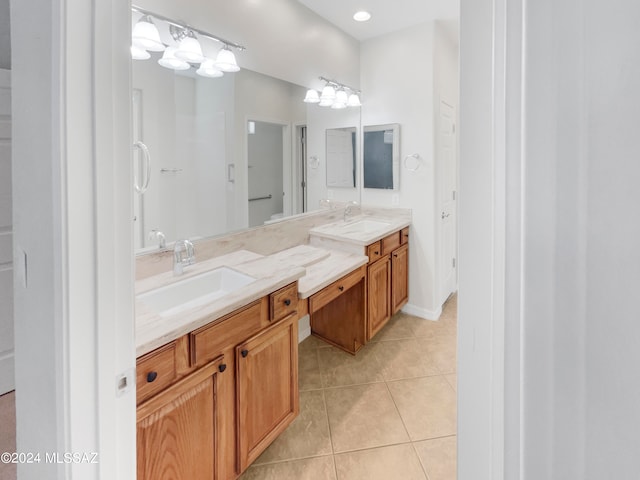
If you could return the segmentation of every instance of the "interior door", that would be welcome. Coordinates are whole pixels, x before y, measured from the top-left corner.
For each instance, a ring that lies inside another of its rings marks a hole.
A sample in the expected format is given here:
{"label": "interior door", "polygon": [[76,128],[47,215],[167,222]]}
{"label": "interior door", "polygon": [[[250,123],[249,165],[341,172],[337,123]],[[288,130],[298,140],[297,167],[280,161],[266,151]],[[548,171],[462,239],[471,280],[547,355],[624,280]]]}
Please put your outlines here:
{"label": "interior door", "polygon": [[13,276],[12,229],[11,140],[11,80],[10,71],[0,69],[0,395],[15,389],[14,374]]}
{"label": "interior door", "polygon": [[442,290],[441,295],[442,300],[446,299],[449,295],[457,289],[457,270],[456,266],[457,250],[456,192],[457,188],[457,174],[455,128],[455,108],[441,100],[438,125],[438,158],[440,162],[440,218],[441,223],[440,234],[440,265]]}

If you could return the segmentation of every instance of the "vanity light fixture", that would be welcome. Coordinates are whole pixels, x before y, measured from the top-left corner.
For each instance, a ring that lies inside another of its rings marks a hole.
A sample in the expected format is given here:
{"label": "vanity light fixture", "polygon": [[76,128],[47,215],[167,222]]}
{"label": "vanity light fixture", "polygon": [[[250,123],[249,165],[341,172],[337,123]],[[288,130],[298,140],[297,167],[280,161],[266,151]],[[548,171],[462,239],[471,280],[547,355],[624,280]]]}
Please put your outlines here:
{"label": "vanity light fixture", "polygon": [[354,93],[350,94],[347,102],[347,106],[352,107],[359,107],[361,106],[361,102],[358,94]]}
{"label": "vanity light fixture", "polygon": [[[143,15],[133,28],[131,54],[134,59],[147,59],[151,56],[149,52],[161,51],[165,52],[158,62],[162,66],[176,70],[185,70],[194,65],[197,69],[196,73],[202,76],[213,78],[222,76],[224,72],[236,72],[240,70],[233,52],[231,48],[241,51],[245,50],[244,46],[209,33],[191,26],[179,23],[169,18],[134,5],[131,5],[131,11]],[[215,60],[208,58],[203,54],[202,38],[210,40],[223,45]],[[169,46],[162,42],[158,29],[154,23],[154,21],[169,27],[171,36],[168,40]]]}
{"label": "vanity light fixture", "polygon": [[185,29],[182,34],[175,52],[176,57],[190,63],[197,64],[201,63],[204,59],[204,58],[201,46],[196,37],[193,31],[189,29]]}
{"label": "vanity light fixture", "polygon": [[230,50],[228,45],[225,44],[220,50],[217,55],[215,62],[215,66],[219,68],[222,72],[236,72],[240,70],[240,68],[237,63],[234,53]]}
{"label": "vanity light fixture", "polygon": [[175,56],[176,47],[167,47],[164,52],[163,56],[157,61],[163,67],[175,70],[186,70],[190,68],[189,63]]}
{"label": "vanity light fixture", "polygon": [[222,77],[224,73],[218,68],[214,65],[214,60],[209,58],[205,58],[200,65],[196,72],[199,75],[204,77],[213,78]]}
{"label": "vanity light fixture", "polygon": [[348,97],[347,93],[342,89],[341,89],[336,92],[336,96],[334,101],[332,105],[331,106],[332,109],[343,109],[347,107]]}
{"label": "vanity light fixture", "polygon": [[307,92],[305,97],[303,101],[306,103],[311,103],[315,104],[320,102],[320,98],[318,93],[317,90],[313,89],[309,89]]}
{"label": "vanity light fixture", "polygon": [[165,47],[160,38],[159,32],[152,20],[150,15],[144,15],[135,25],[132,32],[132,45],[144,50],[156,51],[157,52],[164,51]]}
{"label": "vanity light fixture", "polygon": [[326,107],[330,107],[334,109],[342,109],[348,107],[361,107],[360,97],[361,91],[355,88],[321,76],[319,79],[325,82],[325,86],[322,91],[319,97],[317,91],[313,89],[308,90],[303,101],[306,103],[316,103],[320,106]]}
{"label": "vanity light fixture", "polygon": [[145,60],[150,58],[151,57],[150,53],[146,50],[138,47],[134,45],[130,46],[131,54],[132,59],[139,60]]}

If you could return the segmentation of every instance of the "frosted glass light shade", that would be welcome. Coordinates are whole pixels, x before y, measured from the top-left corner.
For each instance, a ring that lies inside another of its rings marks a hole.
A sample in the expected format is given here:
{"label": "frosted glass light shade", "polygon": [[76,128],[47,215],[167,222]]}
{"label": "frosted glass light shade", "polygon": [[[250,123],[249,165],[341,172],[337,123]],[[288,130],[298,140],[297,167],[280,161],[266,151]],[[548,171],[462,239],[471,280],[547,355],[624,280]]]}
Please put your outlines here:
{"label": "frosted glass light shade", "polygon": [[145,60],[150,58],[151,54],[147,51],[134,45],[133,44],[130,48],[131,54],[131,58],[137,60]]}
{"label": "frosted glass light shade", "polygon": [[361,106],[361,102],[358,95],[354,93],[350,95],[347,102],[347,106],[354,107],[359,107]]}
{"label": "frosted glass light shade", "polygon": [[323,89],[322,93],[320,97],[321,101],[323,100],[327,101],[331,99],[332,103],[336,96],[336,92],[333,86],[329,85],[326,85]]}
{"label": "frosted glass light shade", "polygon": [[314,103],[319,103],[320,101],[319,95],[317,91],[310,88],[307,92],[305,97],[303,101],[306,103],[311,103],[316,104]]}
{"label": "frosted glass light shade", "polygon": [[204,59],[201,46],[198,40],[193,36],[186,36],[180,41],[176,51],[175,52],[175,56],[180,59],[186,61],[190,63],[201,63]]}
{"label": "frosted glass light shade", "polygon": [[209,58],[205,58],[202,62],[200,66],[195,73],[204,77],[214,78],[223,76],[223,72],[218,68],[214,65],[214,60]]}
{"label": "frosted glass light shade", "polygon": [[161,41],[159,33],[157,28],[149,17],[145,16],[140,19],[135,25],[132,32],[132,41],[133,45],[144,50],[157,51],[164,51],[166,47]]}
{"label": "frosted glass light shade", "polygon": [[329,98],[328,100],[327,98],[323,99],[321,98],[319,103],[318,105],[322,107],[332,106],[334,100]]}
{"label": "frosted glass light shade", "polygon": [[175,55],[176,47],[167,47],[162,57],[157,61],[163,67],[175,70],[186,70],[190,68],[189,64],[183,60],[176,57]]}
{"label": "frosted glass light shade", "polygon": [[348,97],[345,91],[344,90],[340,90],[336,92],[336,97],[331,107],[333,109],[341,109],[346,108],[348,99]]}
{"label": "frosted glass light shade", "polygon": [[225,45],[218,53],[215,62],[215,66],[219,68],[222,72],[236,72],[240,70],[240,68],[237,64],[235,56],[233,52]]}

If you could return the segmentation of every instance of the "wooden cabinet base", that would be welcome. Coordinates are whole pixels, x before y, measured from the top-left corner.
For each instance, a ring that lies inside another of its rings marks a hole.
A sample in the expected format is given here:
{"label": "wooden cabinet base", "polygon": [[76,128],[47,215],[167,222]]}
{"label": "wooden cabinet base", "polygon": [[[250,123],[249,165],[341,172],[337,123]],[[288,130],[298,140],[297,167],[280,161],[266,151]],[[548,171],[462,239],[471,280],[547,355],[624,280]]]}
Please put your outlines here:
{"label": "wooden cabinet base", "polygon": [[366,328],[364,307],[365,303],[365,282],[363,277],[358,283],[324,306],[311,314],[310,319],[312,334],[349,353],[354,354],[364,345]]}
{"label": "wooden cabinet base", "polygon": [[222,361],[220,357],[139,406],[137,410],[137,480],[210,480],[214,478],[218,462],[216,457],[217,431],[217,420],[216,387]]}

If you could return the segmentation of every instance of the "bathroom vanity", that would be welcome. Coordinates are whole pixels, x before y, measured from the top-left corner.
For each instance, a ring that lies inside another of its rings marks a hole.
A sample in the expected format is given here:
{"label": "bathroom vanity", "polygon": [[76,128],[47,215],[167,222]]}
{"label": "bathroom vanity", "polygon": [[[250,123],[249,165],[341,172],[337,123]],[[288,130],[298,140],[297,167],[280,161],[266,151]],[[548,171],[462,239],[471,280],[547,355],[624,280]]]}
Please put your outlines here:
{"label": "bathroom vanity", "polygon": [[367,219],[334,222],[310,228],[303,244],[266,255],[240,250],[199,262],[186,268],[183,275],[177,277],[168,271],[141,279],[136,284],[137,402],[137,475],[139,480],[170,478],[234,480],[286,429],[298,414],[298,361],[299,321],[309,313],[312,334],[352,354],[356,354],[406,301],[408,290],[408,219],[390,219],[384,221]]}

